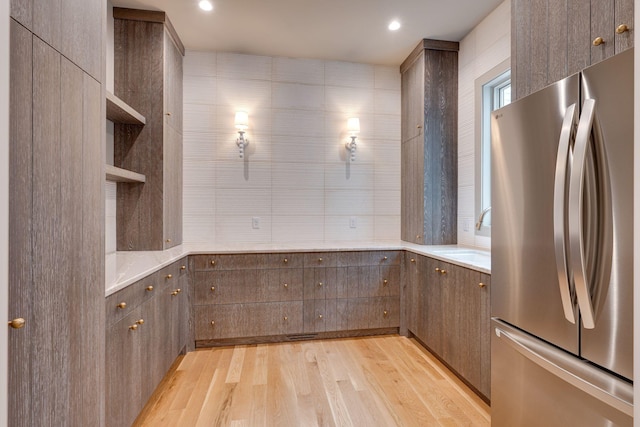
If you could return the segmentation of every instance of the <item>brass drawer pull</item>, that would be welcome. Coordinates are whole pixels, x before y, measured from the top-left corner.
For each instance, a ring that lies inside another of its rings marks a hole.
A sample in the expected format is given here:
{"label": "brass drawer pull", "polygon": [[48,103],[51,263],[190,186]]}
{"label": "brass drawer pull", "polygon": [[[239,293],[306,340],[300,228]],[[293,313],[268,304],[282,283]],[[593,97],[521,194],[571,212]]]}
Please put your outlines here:
{"label": "brass drawer pull", "polygon": [[145,290],[150,292],[154,290],[154,287],[151,285],[150,285],[146,288],[147,289]]}
{"label": "brass drawer pull", "polygon": [[138,324],[134,324],[130,326],[129,325],[129,329],[135,331],[138,329]]}
{"label": "brass drawer pull", "polygon": [[383,311],[383,316],[386,317],[388,316],[388,311],[386,310]]}
{"label": "brass drawer pull", "polygon": [[319,319],[323,319],[323,315],[321,314],[317,317],[319,317]]}
{"label": "brass drawer pull", "polygon": [[387,258],[389,257],[385,256],[383,257],[383,261],[385,261],[389,259]]}
{"label": "brass drawer pull", "polygon": [[284,316],[283,320],[286,321],[288,321],[288,316]]}
{"label": "brass drawer pull", "polygon": [[410,262],[415,263],[416,261],[413,257],[412,259],[411,257]]}
{"label": "brass drawer pull", "polygon": [[172,277],[172,274],[169,274],[165,277],[168,279],[172,279],[173,275]]}
{"label": "brass drawer pull", "polygon": [[477,285],[481,288],[485,288],[486,286],[487,285],[486,284],[482,283],[482,282]]}
{"label": "brass drawer pull", "polygon": [[126,302],[122,302],[118,304],[117,305],[116,307],[120,309],[125,309],[127,305]]}
{"label": "brass drawer pull", "polygon": [[388,281],[389,280],[385,279],[383,281],[383,286],[387,287],[386,286],[388,285]]}
{"label": "brass drawer pull", "polygon": [[440,271],[440,274],[444,275],[447,274],[447,271],[443,269]]}
{"label": "brass drawer pull", "polygon": [[323,262],[323,258],[318,258],[318,262],[320,263]]}
{"label": "brass drawer pull", "polygon": [[215,292],[215,288],[216,290],[215,286],[212,286],[211,289],[212,292]]}
{"label": "brass drawer pull", "polygon": [[323,287],[323,282],[319,282],[318,285],[319,287]]}
{"label": "brass drawer pull", "polygon": [[144,324],[144,319],[138,319],[140,320],[136,321],[136,324],[140,325]]}
{"label": "brass drawer pull", "polygon": [[284,288],[288,288],[288,284],[286,283],[282,286],[284,286]]}
{"label": "brass drawer pull", "polygon": [[593,46],[599,46],[605,43],[604,39],[601,37],[597,37],[593,42]]}
{"label": "brass drawer pull", "polygon": [[440,273],[441,272],[440,268],[436,267],[435,269],[435,273],[436,272]]}
{"label": "brass drawer pull", "polygon": [[284,264],[288,263],[288,259],[286,258],[284,258],[283,263],[286,263]]}
{"label": "brass drawer pull", "polygon": [[215,326],[215,321],[212,321],[210,322],[211,326]]}
{"label": "brass drawer pull", "polygon": [[186,270],[186,265],[182,265],[181,268],[182,271]]}
{"label": "brass drawer pull", "polygon": [[215,260],[211,260],[210,263],[213,267],[214,266],[216,265],[216,261]]}

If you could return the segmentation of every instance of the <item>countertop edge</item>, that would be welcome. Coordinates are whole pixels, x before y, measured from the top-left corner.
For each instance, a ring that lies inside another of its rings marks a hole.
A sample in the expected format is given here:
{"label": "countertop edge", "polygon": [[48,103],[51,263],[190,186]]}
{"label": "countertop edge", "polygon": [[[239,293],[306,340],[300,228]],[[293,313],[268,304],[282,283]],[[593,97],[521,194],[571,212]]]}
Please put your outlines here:
{"label": "countertop edge", "polygon": [[491,253],[480,248],[458,245],[424,246],[401,241],[381,242],[383,241],[358,244],[351,243],[347,244],[338,243],[321,247],[317,245],[283,246],[279,247],[275,245],[255,248],[225,247],[214,247],[208,244],[183,244],[168,250],[162,251],[120,252],[107,255],[107,264],[115,262],[115,280],[105,291],[105,298],[148,276],[180,259],[190,255],[214,254],[265,253],[325,252],[381,250],[402,250],[436,259],[487,274],[491,274],[491,268],[484,265],[458,260],[449,254],[437,253],[445,249],[452,251],[473,251]]}

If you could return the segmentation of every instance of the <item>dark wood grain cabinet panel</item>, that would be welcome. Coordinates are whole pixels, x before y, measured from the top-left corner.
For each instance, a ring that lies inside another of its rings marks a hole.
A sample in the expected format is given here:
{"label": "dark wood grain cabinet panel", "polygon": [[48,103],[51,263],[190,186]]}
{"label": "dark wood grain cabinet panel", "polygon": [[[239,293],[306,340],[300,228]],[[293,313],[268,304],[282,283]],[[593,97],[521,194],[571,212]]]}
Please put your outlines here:
{"label": "dark wood grain cabinet panel", "polygon": [[402,78],[402,128],[401,160],[402,164],[401,187],[401,236],[403,240],[420,244],[452,244],[457,242],[457,103],[458,43],[424,39],[400,66]]}
{"label": "dark wood grain cabinet panel", "polygon": [[490,400],[490,275],[471,270],[424,256],[407,253],[405,280],[407,280],[407,329],[467,382],[486,398]]}
{"label": "dark wood grain cabinet panel", "polygon": [[147,181],[142,184],[118,183],[117,198],[117,250],[161,250],[182,244],[182,60],[184,49],[165,13],[114,8],[114,91],[117,96],[144,116],[147,122],[144,126],[116,124],[114,131],[114,166],[144,174]]}
{"label": "dark wood grain cabinet panel", "polygon": [[632,0],[511,0],[511,57],[512,99],[519,99],[559,80],[627,49],[633,47],[633,33],[634,29],[633,4]]}
{"label": "dark wood grain cabinet panel", "polygon": [[[11,318],[23,317],[27,322],[22,329],[10,331],[9,340],[9,424],[18,426],[39,424],[56,425],[103,425],[102,388],[104,381],[104,266],[104,245],[101,216],[104,199],[102,185],[102,137],[101,84],[58,51],[15,21],[11,19],[10,168],[10,274],[9,302]],[[74,398],[83,395],[82,403]]]}

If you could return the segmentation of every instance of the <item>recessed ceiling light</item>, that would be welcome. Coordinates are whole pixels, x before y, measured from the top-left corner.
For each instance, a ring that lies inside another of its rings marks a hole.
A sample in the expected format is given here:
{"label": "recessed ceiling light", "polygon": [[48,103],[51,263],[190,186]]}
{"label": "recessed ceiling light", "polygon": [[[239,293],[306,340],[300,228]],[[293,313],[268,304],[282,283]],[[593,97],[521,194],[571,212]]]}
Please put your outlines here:
{"label": "recessed ceiling light", "polygon": [[400,22],[396,20],[394,20],[389,23],[388,28],[390,31],[394,31],[398,30],[401,26]]}
{"label": "recessed ceiling light", "polygon": [[207,0],[202,0],[199,2],[199,6],[202,10],[207,11],[211,11],[213,8],[213,6],[211,2]]}

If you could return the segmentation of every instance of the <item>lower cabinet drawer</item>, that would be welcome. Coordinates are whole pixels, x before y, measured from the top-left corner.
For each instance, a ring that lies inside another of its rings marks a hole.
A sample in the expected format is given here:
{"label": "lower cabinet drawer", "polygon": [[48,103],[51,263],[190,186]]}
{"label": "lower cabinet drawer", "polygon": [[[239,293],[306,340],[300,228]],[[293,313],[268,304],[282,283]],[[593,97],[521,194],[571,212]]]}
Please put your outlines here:
{"label": "lower cabinet drawer", "polygon": [[301,300],[292,302],[255,303],[247,304],[232,304],[195,306],[195,340],[201,340],[253,337],[302,333],[302,323],[303,304]]}

